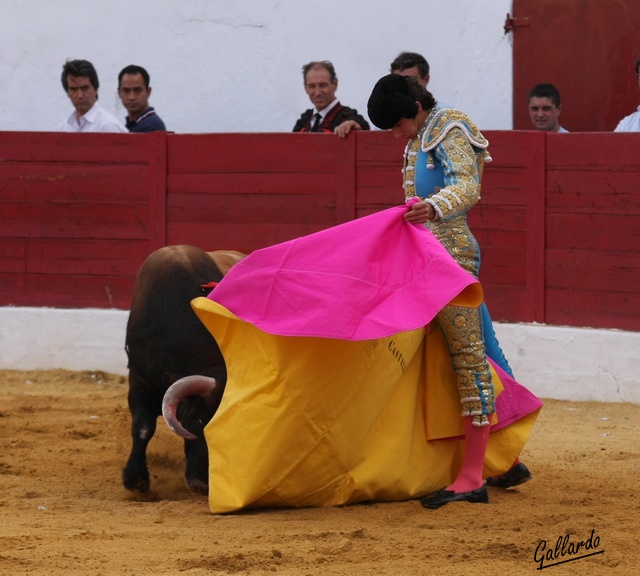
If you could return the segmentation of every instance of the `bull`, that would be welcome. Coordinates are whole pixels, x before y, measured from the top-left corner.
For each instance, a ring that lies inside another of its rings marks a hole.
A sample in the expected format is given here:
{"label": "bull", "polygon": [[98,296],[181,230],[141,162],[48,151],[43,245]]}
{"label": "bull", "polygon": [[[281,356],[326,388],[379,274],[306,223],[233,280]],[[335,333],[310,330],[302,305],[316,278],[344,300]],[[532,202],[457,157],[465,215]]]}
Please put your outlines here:
{"label": "bull", "polygon": [[192,309],[189,303],[196,297],[206,295],[210,289],[205,285],[220,281],[231,266],[243,258],[244,254],[234,251],[207,252],[193,246],[179,245],[158,249],[146,258],[137,274],[126,330],[125,348],[128,359],[129,381],[128,403],[132,420],[132,449],[122,473],[123,485],[130,490],[145,492],[151,487],[146,454],[147,447],[155,432],[157,418],[161,414],[164,395],[171,385],[179,380],[183,383],[192,383],[189,377],[196,375],[207,384],[208,394],[202,395],[197,389],[177,406],[174,416],[183,426],[184,450],[186,460],[185,481],[190,490],[202,494],[208,494],[208,452],[203,430],[216,411],[223,394],[227,375],[225,362],[218,345]]}

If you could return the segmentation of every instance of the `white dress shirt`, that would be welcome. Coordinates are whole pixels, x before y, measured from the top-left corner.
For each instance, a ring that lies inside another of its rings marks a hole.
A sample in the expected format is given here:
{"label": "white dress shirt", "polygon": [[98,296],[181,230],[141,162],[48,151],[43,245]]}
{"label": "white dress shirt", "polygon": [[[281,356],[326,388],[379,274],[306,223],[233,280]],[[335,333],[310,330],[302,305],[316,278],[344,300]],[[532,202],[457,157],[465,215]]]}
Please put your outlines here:
{"label": "white dress shirt", "polygon": [[75,111],[64,121],[59,124],[58,131],[65,132],[117,132],[128,133],[123,123],[108,111],[97,101],[96,101],[90,110],[78,119]]}
{"label": "white dress shirt", "polygon": [[640,132],[640,105],[637,112],[631,114],[620,121],[614,131],[615,132]]}

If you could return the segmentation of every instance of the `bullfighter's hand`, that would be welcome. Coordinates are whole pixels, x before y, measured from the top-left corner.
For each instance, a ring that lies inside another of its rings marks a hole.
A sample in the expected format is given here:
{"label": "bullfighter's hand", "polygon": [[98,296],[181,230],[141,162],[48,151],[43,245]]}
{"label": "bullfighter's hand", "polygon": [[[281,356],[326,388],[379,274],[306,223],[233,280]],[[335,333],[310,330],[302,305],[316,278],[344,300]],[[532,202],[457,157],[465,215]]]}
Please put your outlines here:
{"label": "bullfighter's hand", "polygon": [[431,204],[424,201],[413,203],[409,210],[404,215],[404,221],[411,223],[417,223],[424,224],[429,220],[433,220],[436,216],[435,208]]}

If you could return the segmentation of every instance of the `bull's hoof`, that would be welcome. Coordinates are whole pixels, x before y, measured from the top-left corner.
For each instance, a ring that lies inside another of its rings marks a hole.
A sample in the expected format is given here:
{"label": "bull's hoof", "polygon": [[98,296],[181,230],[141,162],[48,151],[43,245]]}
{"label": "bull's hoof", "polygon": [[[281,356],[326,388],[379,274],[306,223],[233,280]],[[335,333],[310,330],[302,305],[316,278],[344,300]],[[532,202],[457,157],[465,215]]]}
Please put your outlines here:
{"label": "bull's hoof", "polygon": [[122,473],[122,477],[123,483],[125,488],[132,491],[143,492],[148,492],[150,487],[150,481],[148,471],[144,475],[136,474],[132,474],[125,469],[124,469]]}
{"label": "bull's hoof", "polygon": [[204,481],[200,479],[192,478],[193,479],[186,478],[186,485],[190,491],[199,494],[204,495],[208,495],[209,490],[208,486],[208,482]]}

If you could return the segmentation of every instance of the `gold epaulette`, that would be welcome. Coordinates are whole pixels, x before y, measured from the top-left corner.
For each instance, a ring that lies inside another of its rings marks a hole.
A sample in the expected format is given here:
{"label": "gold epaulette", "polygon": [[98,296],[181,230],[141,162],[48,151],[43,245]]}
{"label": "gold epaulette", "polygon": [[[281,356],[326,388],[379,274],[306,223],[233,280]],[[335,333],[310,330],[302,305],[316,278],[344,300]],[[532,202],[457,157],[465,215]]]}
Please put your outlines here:
{"label": "gold epaulette", "polygon": [[449,108],[435,108],[430,114],[427,120],[422,140],[421,147],[428,155],[431,160],[431,151],[436,148],[453,128],[460,128],[464,135],[470,143],[483,158],[485,162],[490,162],[492,159],[487,149],[489,143],[474,123],[461,111]]}

